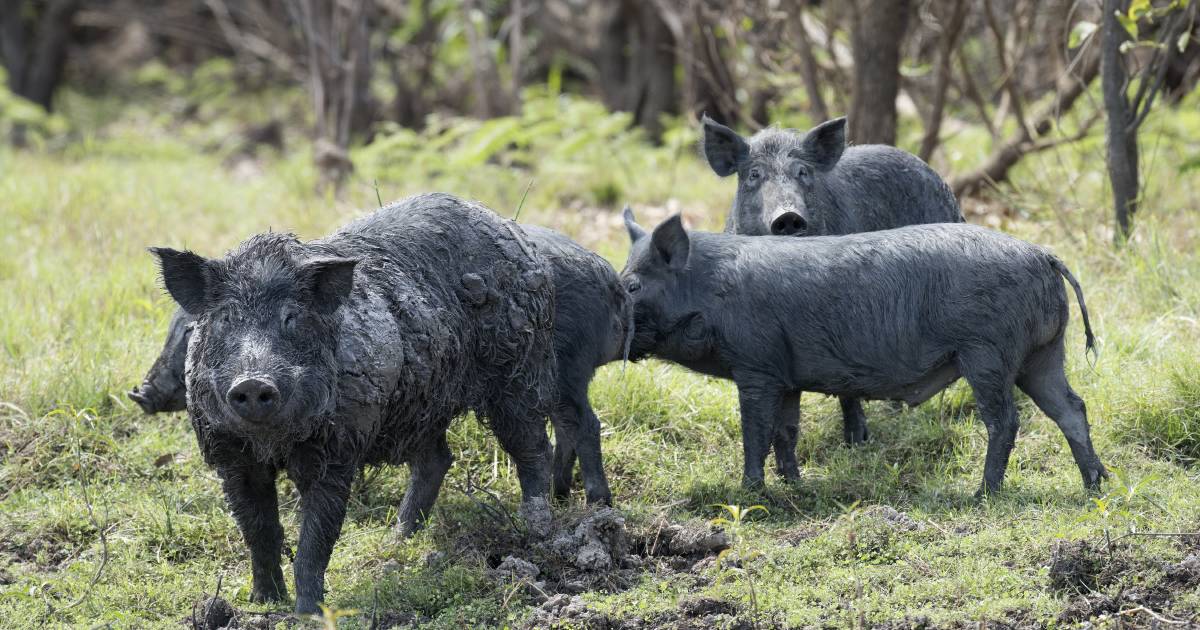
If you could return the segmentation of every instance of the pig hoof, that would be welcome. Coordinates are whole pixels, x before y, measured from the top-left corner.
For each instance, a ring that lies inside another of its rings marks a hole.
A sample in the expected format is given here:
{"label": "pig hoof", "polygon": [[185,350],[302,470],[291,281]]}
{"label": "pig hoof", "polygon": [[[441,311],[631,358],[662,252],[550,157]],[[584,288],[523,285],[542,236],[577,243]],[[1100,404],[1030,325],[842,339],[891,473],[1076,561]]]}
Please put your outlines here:
{"label": "pig hoof", "polygon": [[1088,471],[1084,473],[1084,485],[1086,490],[1092,493],[1099,493],[1102,481],[1109,479],[1109,472],[1100,464],[1097,468]]}
{"label": "pig hoof", "polygon": [[274,589],[267,587],[262,588],[255,588],[251,591],[249,599],[254,603],[262,603],[277,602],[285,600],[287,596],[286,592],[286,588],[278,589]]}
{"label": "pig hoof", "polygon": [[553,522],[552,514],[548,500],[543,497],[535,497],[523,502],[520,508],[520,514],[526,523],[530,534],[536,538],[545,538],[551,533]]}

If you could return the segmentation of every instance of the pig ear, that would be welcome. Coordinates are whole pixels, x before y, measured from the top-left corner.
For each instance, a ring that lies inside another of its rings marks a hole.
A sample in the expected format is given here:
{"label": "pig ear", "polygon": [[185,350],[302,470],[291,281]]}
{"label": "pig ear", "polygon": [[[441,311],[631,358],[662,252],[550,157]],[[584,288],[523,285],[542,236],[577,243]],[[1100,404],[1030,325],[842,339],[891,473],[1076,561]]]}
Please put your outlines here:
{"label": "pig ear", "polygon": [[623,215],[624,223],[632,243],[635,243],[647,235],[645,229],[636,223],[633,212],[630,206],[626,205],[623,211]]}
{"label": "pig ear", "polygon": [[159,259],[164,286],[173,299],[188,313],[197,317],[205,310],[208,301],[211,271],[210,261],[190,251],[181,251],[168,248],[150,247],[149,251]]}
{"label": "pig ear", "polygon": [[341,305],[350,294],[353,287],[354,272],[358,259],[336,258],[324,258],[310,261],[304,265],[310,277],[311,286],[314,296],[314,300],[318,309],[328,312],[333,312]]}
{"label": "pig ear", "polygon": [[711,119],[706,115],[702,115],[702,123],[704,131],[703,146],[705,156],[710,166],[717,175],[724,177],[734,173],[741,162],[745,160],[749,152],[749,146],[741,136],[731,129]]}
{"label": "pig ear", "polygon": [[825,122],[811,129],[805,136],[802,142],[802,150],[805,157],[817,166],[821,170],[827,170],[833,167],[839,160],[845,148],[846,140],[845,132],[846,120],[844,116]]}
{"label": "pig ear", "polygon": [[654,249],[670,269],[682,269],[687,263],[690,252],[690,240],[681,220],[681,215],[677,213],[666,220],[654,229],[651,240]]}

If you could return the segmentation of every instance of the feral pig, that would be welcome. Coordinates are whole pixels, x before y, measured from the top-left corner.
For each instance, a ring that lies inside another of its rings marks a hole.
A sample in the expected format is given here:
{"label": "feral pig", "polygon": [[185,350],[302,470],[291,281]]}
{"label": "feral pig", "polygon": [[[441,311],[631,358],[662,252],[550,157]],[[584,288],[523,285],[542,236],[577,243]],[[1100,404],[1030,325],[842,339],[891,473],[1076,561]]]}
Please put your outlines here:
{"label": "feral pig", "polygon": [[[835,235],[890,229],[914,224],[962,222],[961,210],[950,188],[935,171],[915,155],[888,145],[846,146],[846,118],[829,120],[804,133],[789,129],[767,128],[747,139],[705,116],[703,120],[703,153],[714,172],[721,177],[736,173],[738,182],[736,196],[724,230],[733,234],[802,236]],[[854,444],[867,440],[868,432],[860,400],[844,396],[840,401],[843,414],[843,426],[846,443]],[[789,415],[799,419],[799,393]]]}
{"label": "feral pig", "polygon": [[127,396],[148,414],[186,410],[186,393],[185,376],[186,354],[195,320],[196,319],[180,307],[172,316],[169,324],[167,336],[161,352],[146,375],[141,385],[128,392]]}
{"label": "feral pig", "polygon": [[[556,496],[565,497],[570,494],[575,459],[578,454],[588,504],[611,504],[611,496],[602,465],[600,441],[600,424],[588,402],[588,387],[596,368],[619,358],[631,307],[616,272],[608,262],[558,232],[537,226],[523,226],[527,239],[549,264],[555,288],[554,347],[557,365],[556,394],[551,416],[556,435],[553,465],[553,487]],[[184,366],[188,341],[194,318],[180,308],[172,317],[163,350],[140,385],[127,394],[148,414],[186,409]]]}
{"label": "feral pig", "polygon": [[277,473],[284,470],[300,492],[300,534],[294,562],[297,613],[313,613],[324,596],[324,573],[343,522],[352,481],[364,465],[408,463],[412,480],[398,512],[402,534],[418,528],[433,504],[452,459],[445,435],[452,419],[472,409],[492,430],[516,466],[523,496],[522,510],[534,531],[549,529],[549,443],[544,429],[554,386],[552,339],[553,288],[545,262],[530,246],[520,228],[479,205],[439,193],[410,197],[355,221],[330,236],[303,244],[289,234],[269,233],[253,236],[222,259],[206,259],[190,252],[156,248],[166,290],[195,321],[187,351],[187,407],[204,458],[222,479],[225,494],[251,553],[254,601],[277,600],[287,596],[279,561],[283,542],[275,485]]}
{"label": "feral pig", "polygon": [[1084,403],[1073,391],[1064,373],[1064,335],[1069,317],[1064,278],[1073,286],[1082,313],[1088,349],[1094,343],[1081,288],[1063,264],[1043,248],[968,223],[919,225],[878,232],[809,238],[753,237],[685,231],[677,214],[647,234],[626,210],[626,222],[633,245],[622,277],[634,302],[635,316],[632,357],[656,355],[703,373],[736,381],[742,418],[745,484],[762,484],[765,459],[774,439],[778,471],[789,481],[799,476],[794,450],[780,448],[778,428],[795,426],[788,398],[802,391],[920,404],[962,376],[971,386],[989,438],[981,494],[999,491],[1019,426],[1012,386],[1018,386],[1063,430],[1086,487],[1094,489],[1107,474],[1093,450]]}
{"label": "feral pig", "polygon": [[805,133],[771,127],[746,138],[704,116],[703,150],[711,169],[721,177],[737,173],[738,185],[733,207],[727,219],[725,231],[734,234],[802,236],[833,235],[883,230],[915,224],[962,222],[961,210],[950,188],[935,171],[915,155],[888,145],[845,146],[845,117],[824,122]]}
{"label": "feral pig", "polygon": [[553,488],[556,496],[567,497],[571,489],[575,457],[578,456],[588,504],[611,504],[611,495],[601,460],[600,423],[589,404],[588,391],[590,382],[597,368],[621,357],[632,306],[616,272],[607,261],[558,232],[537,226],[525,226],[526,232],[538,251],[549,263],[555,288],[554,343],[557,367],[557,394],[551,418],[556,434],[553,467]]}

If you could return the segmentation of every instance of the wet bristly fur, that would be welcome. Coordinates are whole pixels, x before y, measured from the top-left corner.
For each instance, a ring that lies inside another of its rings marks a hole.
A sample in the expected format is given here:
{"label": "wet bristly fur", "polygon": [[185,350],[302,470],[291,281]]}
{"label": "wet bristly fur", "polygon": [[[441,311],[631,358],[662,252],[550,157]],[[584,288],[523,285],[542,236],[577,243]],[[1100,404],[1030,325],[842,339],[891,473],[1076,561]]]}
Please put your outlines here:
{"label": "wet bristly fur", "polygon": [[600,423],[588,401],[588,387],[597,368],[620,357],[632,306],[613,267],[603,258],[579,245],[564,235],[542,227],[526,226],[530,240],[551,265],[556,290],[554,343],[557,362],[557,395],[552,419],[556,434],[553,473],[555,495],[568,495],[572,484],[574,460],[578,456],[588,503],[611,503],[611,496],[602,464],[600,441]]}
{"label": "wet bristly fur", "polygon": [[[948,185],[933,169],[915,155],[889,145],[845,145],[845,118],[827,121],[806,132],[770,127],[747,138],[707,118],[704,122],[704,154],[715,172],[722,177],[737,173],[738,190],[726,224],[726,232],[750,235],[769,235],[771,216],[783,206],[790,206],[807,220],[808,228],[804,235],[832,235],[881,230],[914,224],[962,221],[960,208]],[[752,169],[758,171],[757,181],[750,177]]]}
{"label": "wet bristly fur", "polygon": [[[918,156],[888,145],[846,146],[846,118],[829,120],[805,132],[769,127],[747,138],[705,117],[703,143],[705,155],[714,172],[723,177],[736,173],[739,186],[724,230],[729,233],[749,235],[772,235],[772,221],[782,213],[793,212],[802,216],[807,228],[797,236],[837,235],[890,229],[914,224],[962,222],[960,207],[947,183]],[[868,430],[859,399],[844,397],[841,401],[845,439],[851,444],[867,440]],[[799,415],[797,394],[792,415]]]}
{"label": "wet bristly fur", "polygon": [[[556,295],[554,311],[554,351],[556,358],[556,392],[551,415],[556,434],[553,470],[554,490],[560,497],[568,494],[573,484],[574,463],[578,455],[588,503],[611,503],[611,495],[602,466],[599,423],[588,401],[588,386],[597,368],[620,357],[628,321],[632,316],[632,307],[615,271],[607,261],[558,232],[537,226],[523,226],[528,241],[549,264]],[[180,308],[172,318],[163,349],[140,386],[130,394],[148,414],[185,409],[184,363],[193,317]]]}
{"label": "wet bristly fur", "polygon": [[[519,227],[479,205],[440,193],[407,198],[349,224],[330,236],[303,244],[288,234],[255,235],[222,259],[206,261],[189,253],[158,249],[168,290],[196,320],[187,354],[187,405],[204,458],[221,475],[226,495],[252,554],[253,599],[279,599],[286,594],[279,563],[282,544],[275,489],[277,471],[285,471],[300,490],[302,523],[295,564],[298,612],[313,612],[323,597],[323,573],[342,523],[351,482],[363,465],[409,463],[413,478],[400,510],[400,527],[405,533],[419,526],[433,503],[452,458],[444,436],[452,419],[471,409],[487,423],[516,464],[525,502],[546,502],[549,447],[544,425],[556,392],[553,335],[554,289],[545,260],[534,250]],[[232,378],[262,373],[278,382],[284,403],[270,423],[242,421],[224,400]],[[262,348],[247,356],[244,345],[261,337]],[[280,312],[293,316],[280,327]]]}
{"label": "wet bristly fur", "polygon": [[[1044,249],[984,228],[963,224],[922,225],[854,235],[806,238],[742,236],[685,231],[677,214],[649,234],[631,222],[633,245],[623,277],[635,302],[634,356],[656,355],[710,375],[735,380],[742,410],[745,482],[761,484],[766,453],[774,446],[780,471],[789,479],[799,476],[794,454],[797,425],[786,400],[800,391],[919,404],[962,376],[969,382],[990,437],[982,491],[998,491],[1018,427],[1012,388],[1018,385],[1062,428],[1086,485],[1093,488],[1105,473],[1092,448],[1083,401],[1072,391],[1064,372],[1064,335],[1068,321],[1068,300],[1062,279],[1078,285],[1063,265]],[[1093,338],[1082,300],[1088,342]]]}

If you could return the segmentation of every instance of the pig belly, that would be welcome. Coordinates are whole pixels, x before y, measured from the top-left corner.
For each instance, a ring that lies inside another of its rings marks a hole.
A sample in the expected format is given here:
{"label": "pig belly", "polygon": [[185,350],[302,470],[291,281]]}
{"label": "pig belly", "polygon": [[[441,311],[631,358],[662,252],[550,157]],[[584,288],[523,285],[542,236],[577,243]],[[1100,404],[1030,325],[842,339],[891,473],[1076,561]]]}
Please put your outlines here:
{"label": "pig belly", "polygon": [[877,391],[867,393],[867,397],[875,399],[903,401],[910,406],[916,406],[927,400],[957,380],[961,376],[955,361],[947,360],[914,381],[897,387],[885,387]]}

